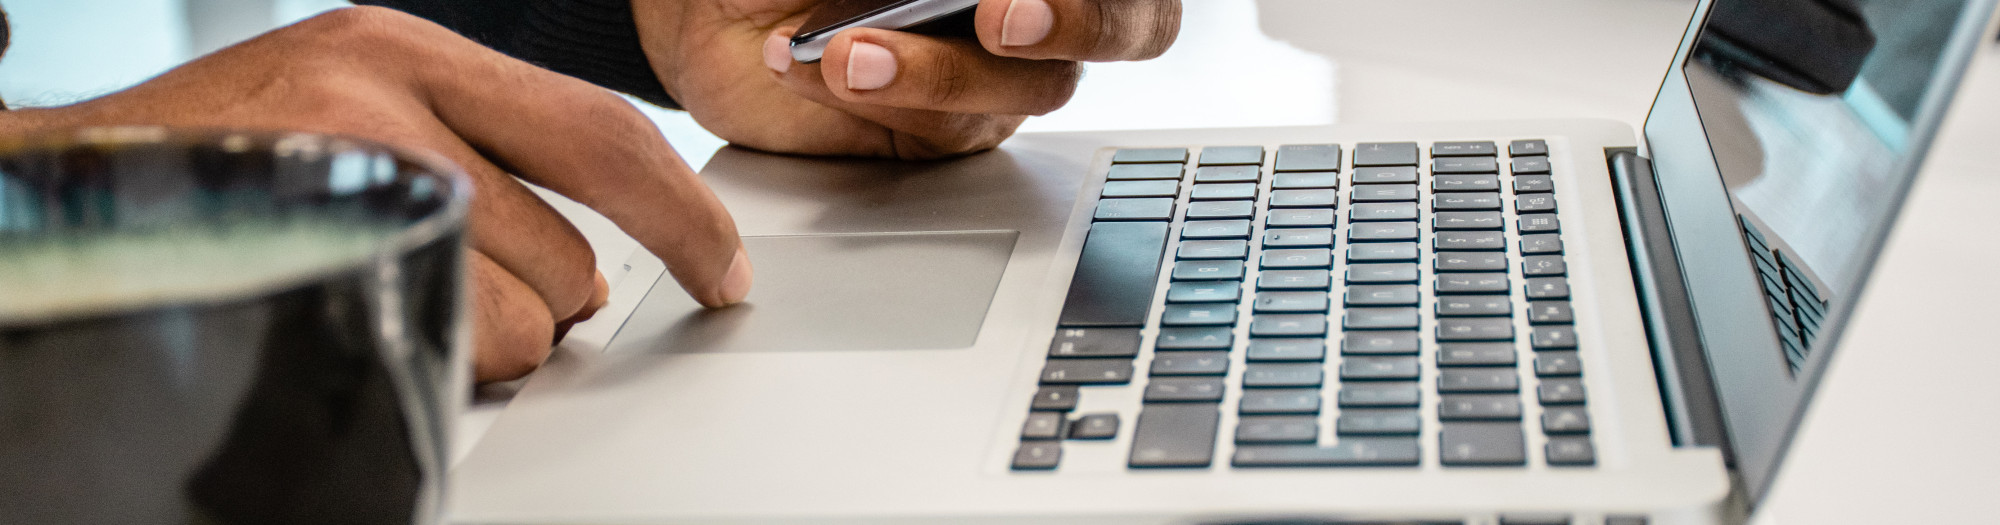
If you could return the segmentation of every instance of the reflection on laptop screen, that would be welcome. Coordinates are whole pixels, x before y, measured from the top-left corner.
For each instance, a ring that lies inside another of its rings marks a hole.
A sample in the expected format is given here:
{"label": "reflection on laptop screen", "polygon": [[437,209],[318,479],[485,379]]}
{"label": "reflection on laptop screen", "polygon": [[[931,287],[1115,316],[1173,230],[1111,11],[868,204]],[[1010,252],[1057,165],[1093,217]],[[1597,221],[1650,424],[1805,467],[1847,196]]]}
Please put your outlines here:
{"label": "reflection on laptop screen", "polygon": [[1746,235],[1791,371],[1798,375],[1834,302],[1854,297],[1880,239],[1915,171],[1909,167],[1925,140],[1910,133],[1931,124],[1917,121],[1932,91],[1950,84],[1933,81],[1955,25],[1969,4],[1966,0],[1715,0],[1704,30],[1684,69],[1714,156]]}

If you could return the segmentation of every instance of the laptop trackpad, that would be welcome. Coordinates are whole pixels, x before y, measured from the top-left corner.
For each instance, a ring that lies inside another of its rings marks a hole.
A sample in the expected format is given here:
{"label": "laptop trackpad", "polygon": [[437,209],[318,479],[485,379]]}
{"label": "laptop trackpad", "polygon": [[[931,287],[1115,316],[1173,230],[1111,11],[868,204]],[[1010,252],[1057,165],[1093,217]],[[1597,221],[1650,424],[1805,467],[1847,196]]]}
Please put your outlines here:
{"label": "laptop trackpad", "polygon": [[744,243],[755,270],[756,283],[745,303],[718,310],[701,309],[667,274],[663,274],[607,348],[607,352],[675,353],[945,349],[972,347],[1016,241],[1017,231],[983,232],[852,234],[746,237]]}

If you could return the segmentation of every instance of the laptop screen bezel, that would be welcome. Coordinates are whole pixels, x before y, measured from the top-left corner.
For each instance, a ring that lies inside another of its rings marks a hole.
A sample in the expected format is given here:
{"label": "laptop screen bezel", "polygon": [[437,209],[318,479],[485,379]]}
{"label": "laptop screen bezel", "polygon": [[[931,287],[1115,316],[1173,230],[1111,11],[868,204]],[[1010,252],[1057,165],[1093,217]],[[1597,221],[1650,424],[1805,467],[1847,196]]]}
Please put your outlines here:
{"label": "laptop screen bezel", "polygon": [[[1825,330],[1795,379],[1790,373],[1740,229],[1683,69],[1706,21],[1714,0],[1700,0],[1643,127],[1644,142],[1652,159],[1670,231],[1719,403],[1733,464],[1753,505],[1767,493],[1856,301],[1850,290],[1831,304]],[[1971,59],[1993,35],[1995,0],[1967,0],[1966,15],[1957,23],[1932,82],[1941,85],[1922,102],[1910,136],[1911,151],[1926,152]],[[1886,194],[1899,210],[1925,154],[1918,153],[1894,168],[1904,175],[1901,185]],[[1872,268],[1894,219],[1867,236],[1865,268]]]}

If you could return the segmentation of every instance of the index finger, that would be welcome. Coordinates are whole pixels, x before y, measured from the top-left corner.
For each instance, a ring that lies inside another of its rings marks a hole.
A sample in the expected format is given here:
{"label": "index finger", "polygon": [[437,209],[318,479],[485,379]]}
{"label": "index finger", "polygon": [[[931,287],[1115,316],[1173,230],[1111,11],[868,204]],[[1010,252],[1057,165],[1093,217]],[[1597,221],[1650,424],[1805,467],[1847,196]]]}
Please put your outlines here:
{"label": "index finger", "polygon": [[981,0],[975,15],[975,27],[980,43],[992,54],[1016,58],[1091,61],[1143,60],[1156,57],[1165,52],[1176,39],[1180,25],[1181,7],[1179,0]]}

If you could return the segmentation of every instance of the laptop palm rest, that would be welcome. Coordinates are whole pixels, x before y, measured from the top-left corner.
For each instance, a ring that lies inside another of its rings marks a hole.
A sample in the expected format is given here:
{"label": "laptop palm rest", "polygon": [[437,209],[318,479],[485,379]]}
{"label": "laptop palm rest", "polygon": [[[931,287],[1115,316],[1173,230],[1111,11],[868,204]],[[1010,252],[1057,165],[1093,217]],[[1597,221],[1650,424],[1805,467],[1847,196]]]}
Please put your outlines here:
{"label": "laptop palm rest", "polygon": [[722,309],[703,309],[674,284],[671,275],[663,274],[605,351],[665,354],[694,353],[954,349],[973,346],[1016,241],[1016,231],[964,232],[808,235],[747,237],[743,241],[756,272],[756,283],[745,303]]}

